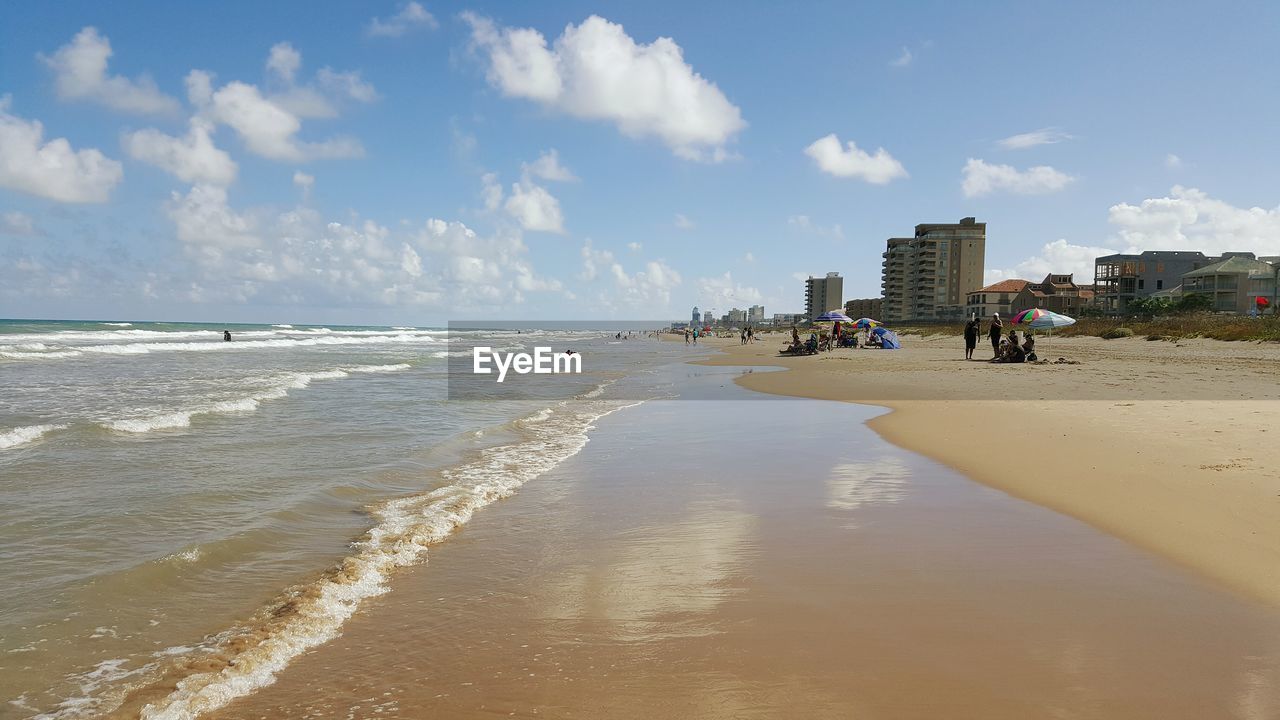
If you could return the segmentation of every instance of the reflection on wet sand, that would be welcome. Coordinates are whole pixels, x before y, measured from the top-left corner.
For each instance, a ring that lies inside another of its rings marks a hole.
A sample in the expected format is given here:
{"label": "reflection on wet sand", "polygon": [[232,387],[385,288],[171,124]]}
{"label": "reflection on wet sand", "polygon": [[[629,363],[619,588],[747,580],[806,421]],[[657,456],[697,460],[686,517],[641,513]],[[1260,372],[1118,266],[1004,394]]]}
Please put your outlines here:
{"label": "reflection on wet sand", "polygon": [[688,515],[673,523],[640,528],[627,533],[626,542],[592,564],[574,567],[559,577],[550,580],[550,590],[545,617],[573,621],[606,620],[615,640],[646,641],[711,634],[716,631],[716,618],[710,615],[722,601],[743,589],[740,575],[750,549],[753,515],[703,503],[689,509]]}
{"label": "reflection on wet sand", "polygon": [[[837,464],[831,471],[827,480],[828,497],[825,505],[830,509],[842,511],[854,511],[866,505],[896,503],[906,496],[910,471],[899,457],[885,455],[858,462]],[[846,527],[857,527],[851,517],[846,523]]]}

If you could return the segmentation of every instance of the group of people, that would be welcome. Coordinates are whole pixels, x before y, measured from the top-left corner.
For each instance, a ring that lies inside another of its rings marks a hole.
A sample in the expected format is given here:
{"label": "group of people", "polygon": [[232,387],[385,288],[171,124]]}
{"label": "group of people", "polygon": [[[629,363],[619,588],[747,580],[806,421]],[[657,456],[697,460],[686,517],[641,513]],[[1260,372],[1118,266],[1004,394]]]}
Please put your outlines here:
{"label": "group of people", "polygon": [[697,344],[698,338],[700,333],[700,329],[696,327],[692,328],[686,327],[684,330],[684,337],[686,345],[690,344],[691,339],[693,344]]}
{"label": "group of people", "polygon": [[[1017,331],[1010,329],[1006,338],[1003,332],[1003,323],[998,313],[993,313],[987,328],[987,333],[993,349],[993,357],[990,362],[1006,363],[1010,362],[1017,363],[1036,360],[1034,335],[1024,334],[1023,342],[1019,342]],[[966,360],[972,360],[980,330],[980,322],[975,313],[965,325],[964,336],[965,340]]]}
{"label": "group of people", "polygon": [[745,345],[749,343],[753,343],[755,338],[753,327],[748,325],[741,330],[741,344]]}

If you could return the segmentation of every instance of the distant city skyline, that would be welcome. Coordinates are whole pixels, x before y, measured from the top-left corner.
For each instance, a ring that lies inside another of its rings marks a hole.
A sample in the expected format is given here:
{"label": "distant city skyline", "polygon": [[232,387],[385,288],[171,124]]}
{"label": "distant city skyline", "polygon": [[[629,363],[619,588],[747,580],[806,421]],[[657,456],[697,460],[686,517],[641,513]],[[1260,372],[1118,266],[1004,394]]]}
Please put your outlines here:
{"label": "distant city skyline", "polygon": [[1147,250],[1280,255],[1280,170],[1269,154],[1280,98],[1263,90],[1274,84],[1273,34],[1280,8],[1263,2],[1214,7],[1185,3],[955,5],[944,1],[860,7],[845,3],[777,4],[384,2],[319,7],[303,3],[191,5],[144,1],[112,6],[80,0],[0,6],[0,317],[439,325],[453,318],[687,318],[691,307],[803,312],[805,279],[839,270],[847,299],[879,297],[884,243],[916,225],[976,216],[988,224],[983,283],[1061,273],[1091,281],[1094,257]]}

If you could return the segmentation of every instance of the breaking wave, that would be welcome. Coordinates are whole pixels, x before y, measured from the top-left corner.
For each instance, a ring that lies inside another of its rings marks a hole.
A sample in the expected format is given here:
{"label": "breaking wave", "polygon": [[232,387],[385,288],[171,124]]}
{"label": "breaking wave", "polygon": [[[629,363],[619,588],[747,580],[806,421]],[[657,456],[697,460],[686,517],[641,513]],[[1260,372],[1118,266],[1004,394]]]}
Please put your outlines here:
{"label": "breaking wave", "polygon": [[6,431],[0,432],[0,450],[19,446],[35,441],[51,431],[65,429],[67,425],[57,424],[41,424],[37,425],[19,427]]}

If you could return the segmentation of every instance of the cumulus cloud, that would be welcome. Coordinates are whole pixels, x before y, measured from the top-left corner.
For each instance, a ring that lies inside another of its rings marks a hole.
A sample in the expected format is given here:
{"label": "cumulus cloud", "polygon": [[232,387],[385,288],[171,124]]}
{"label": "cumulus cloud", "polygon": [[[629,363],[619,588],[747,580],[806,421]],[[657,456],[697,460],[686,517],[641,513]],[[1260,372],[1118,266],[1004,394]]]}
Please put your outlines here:
{"label": "cumulus cloud", "polygon": [[788,226],[800,232],[838,240],[844,240],[844,234],[840,223],[828,227],[815,223],[808,215],[793,215],[788,218],[787,222]]}
{"label": "cumulus cloud", "polygon": [[237,81],[230,82],[215,91],[210,73],[194,69],[186,78],[189,100],[198,108],[201,119],[231,127],[239,136],[250,152],[269,159],[296,162],[320,158],[357,157],[363,155],[363,149],[359,142],[351,138],[337,137],[318,142],[301,141],[297,136],[302,126],[299,116],[278,103],[264,96],[257,86]]}
{"label": "cumulus cloud", "polygon": [[97,149],[74,150],[66,138],[43,140],[43,125],[37,120],[25,120],[9,113],[11,97],[0,97],[0,186],[33,195],[67,203],[99,203],[107,200],[112,190],[122,179],[123,171],[120,163],[107,157]]}
{"label": "cumulus cloud", "polygon": [[643,248],[642,244],[637,242],[630,242],[626,245],[631,252],[640,252]]}
{"label": "cumulus cloud", "polygon": [[1183,163],[1182,159],[1176,154],[1170,153],[1166,155],[1164,162],[1165,167],[1171,169],[1176,169],[1181,167]]}
{"label": "cumulus cloud", "polygon": [[1108,220],[1118,230],[1118,239],[1131,250],[1199,250],[1213,256],[1230,251],[1249,251],[1259,255],[1280,255],[1280,208],[1239,207],[1211,197],[1199,189],[1174,186],[1167,197],[1145,199],[1137,205],[1119,203],[1109,209]]}
{"label": "cumulus cloud", "polygon": [[32,217],[19,211],[10,211],[0,214],[0,234],[18,236],[33,237],[43,235],[42,231],[37,227]]}
{"label": "cumulus cloud", "polygon": [[511,194],[505,202],[504,209],[512,217],[526,230],[559,233],[564,233],[563,217],[558,200],[544,188],[526,178],[512,185]]}
{"label": "cumulus cloud", "polygon": [[682,49],[670,38],[659,38],[649,44],[638,44],[619,25],[593,15],[577,26],[570,24],[550,47],[542,33],[530,28],[505,28],[472,13],[462,15],[472,28],[472,46],[484,56],[489,82],[506,96],[524,98],[575,117],[613,122],[628,137],[657,137],[681,158],[717,162],[730,156],[725,147],[745,125],[740,112],[713,83],[700,76],[684,59]]}
{"label": "cumulus cloud", "polygon": [[748,263],[754,263],[756,258],[752,252],[749,251],[744,255],[743,260]]}
{"label": "cumulus cloud", "polygon": [[722,307],[727,308],[732,306],[747,307],[753,304],[760,304],[763,298],[762,294],[755,288],[735,283],[730,272],[726,271],[722,276],[698,278],[699,299],[704,307]]}
{"label": "cumulus cloud", "polygon": [[[579,276],[581,280],[589,282],[598,278],[612,280],[612,291],[602,297],[602,304],[609,306],[619,302],[632,307],[664,308],[670,304],[671,291],[683,282],[680,273],[661,260],[646,262],[642,269],[633,274],[628,273],[623,266],[610,251],[596,249],[588,239],[580,250],[584,268]],[[632,243],[628,246],[633,252],[641,249],[637,243]]]}
{"label": "cumulus cloud", "polygon": [[569,169],[560,164],[558,151],[553,148],[541,154],[537,160],[532,163],[523,165],[524,172],[531,175],[547,180],[565,182],[574,181],[578,179]]}
{"label": "cumulus cloud", "polygon": [[315,177],[301,171],[295,171],[292,179],[294,186],[301,190],[304,202],[309,201],[315,182]]}
{"label": "cumulus cloud", "polygon": [[438,20],[418,2],[410,2],[403,5],[398,12],[385,20],[377,17],[371,19],[366,28],[366,35],[373,37],[400,37],[416,29],[438,29]]}
{"label": "cumulus cloud", "polygon": [[999,191],[1006,191],[1018,194],[1046,194],[1060,191],[1077,179],[1049,166],[1037,166],[1021,171],[1009,165],[989,164],[980,159],[970,158],[963,169],[962,191],[966,197],[977,197]]}
{"label": "cumulus cloud", "polygon": [[679,229],[684,230],[690,230],[695,227],[695,223],[689,218],[683,214],[677,213],[674,219],[674,226]]}
{"label": "cumulus cloud", "polygon": [[1077,283],[1086,284],[1093,282],[1095,258],[1102,256],[1112,254],[1118,251],[1106,247],[1075,245],[1064,239],[1059,239],[1042,246],[1039,252],[1009,268],[986,270],[984,280],[987,285],[1006,279],[1024,279],[1037,282],[1050,273],[1073,273]]}
{"label": "cumulus cloud", "polygon": [[198,119],[192,119],[187,135],[181,138],[168,135],[152,128],[124,134],[122,143],[126,152],[134,159],[157,167],[188,183],[205,183],[224,186],[233,182],[237,172],[237,165],[226,152],[216,147],[211,137],[212,123]]}
{"label": "cumulus cloud", "polygon": [[348,101],[371,103],[378,99],[378,94],[372,84],[364,80],[358,71],[336,71],[328,67],[322,67],[310,82],[298,82],[298,72],[302,65],[302,55],[290,43],[282,42],[271,47],[266,64],[269,91],[266,99],[301,118],[330,118],[339,115],[340,106]]}
{"label": "cumulus cloud", "polygon": [[145,75],[134,79],[108,74],[108,61],[113,53],[109,40],[93,27],[85,27],[67,44],[61,47],[51,56],[40,55],[40,60],[54,72],[56,92],[63,100],[84,100],[98,103],[119,111],[144,114],[176,113],[180,109],[177,101],[159,91],[153,80]]}
{"label": "cumulus cloud", "polygon": [[371,219],[326,220],[320,212],[304,206],[281,212],[263,208],[238,209],[230,205],[225,188],[198,184],[184,194],[174,193],[167,210],[190,267],[185,269],[183,284],[166,289],[191,302],[258,302],[288,305],[334,306],[405,305],[484,312],[502,311],[532,292],[564,292],[561,281],[536,274],[529,262],[527,249],[518,231],[502,231],[484,237],[462,223],[431,219],[419,226],[404,226],[397,232]]}
{"label": "cumulus cloud", "polygon": [[1055,127],[1049,127],[1025,133],[1017,134],[1003,139],[997,142],[1003,148],[1013,150],[1026,149],[1046,144],[1054,144],[1073,139],[1073,136]]}
{"label": "cumulus cloud", "polygon": [[905,168],[882,147],[872,154],[858,148],[852,140],[847,143],[847,148],[843,147],[836,134],[832,133],[814,142],[805,149],[804,153],[814,160],[821,171],[837,177],[858,178],[874,184],[886,184],[896,179],[908,177]]}
{"label": "cumulus cloud", "polygon": [[907,67],[913,62],[913,56],[910,50],[905,46],[903,46],[899,55],[888,64],[893,67]]}

